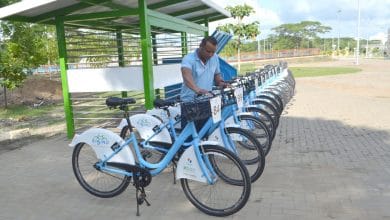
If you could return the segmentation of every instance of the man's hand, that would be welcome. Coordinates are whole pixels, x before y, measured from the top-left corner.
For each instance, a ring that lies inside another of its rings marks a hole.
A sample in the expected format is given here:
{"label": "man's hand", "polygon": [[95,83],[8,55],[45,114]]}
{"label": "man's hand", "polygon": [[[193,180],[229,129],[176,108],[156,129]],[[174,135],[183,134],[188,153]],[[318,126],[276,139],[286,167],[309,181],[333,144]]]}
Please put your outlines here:
{"label": "man's hand", "polygon": [[201,95],[208,94],[206,93],[210,92],[204,89],[197,89],[195,92],[196,94]]}
{"label": "man's hand", "polygon": [[223,88],[231,87],[231,85],[230,84],[223,81],[221,82],[220,82],[218,86],[222,87]]}

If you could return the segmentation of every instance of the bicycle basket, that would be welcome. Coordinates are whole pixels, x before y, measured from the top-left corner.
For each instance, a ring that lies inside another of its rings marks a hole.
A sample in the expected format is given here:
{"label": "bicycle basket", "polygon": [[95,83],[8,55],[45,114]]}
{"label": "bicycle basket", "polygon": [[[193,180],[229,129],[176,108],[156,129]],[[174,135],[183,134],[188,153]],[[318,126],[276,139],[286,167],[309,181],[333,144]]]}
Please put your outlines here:
{"label": "bicycle basket", "polygon": [[185,118],[188,121],[195,121],[205,119],[211,117],[211,109],[209,99],[204,100],[188,102],[185,102],[181,103],[181,116]]}

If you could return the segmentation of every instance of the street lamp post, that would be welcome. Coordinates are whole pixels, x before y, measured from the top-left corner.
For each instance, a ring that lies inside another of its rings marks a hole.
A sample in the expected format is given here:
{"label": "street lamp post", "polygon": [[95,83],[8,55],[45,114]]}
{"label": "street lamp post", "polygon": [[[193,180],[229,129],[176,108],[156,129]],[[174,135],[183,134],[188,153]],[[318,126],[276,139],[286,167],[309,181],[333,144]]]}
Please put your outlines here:
{"label": "street lamp post", "polygon": [[342,10],[338,10],[337,12],[337,16],[338,30],[338,36],[337,49],[339,52],[340,46],[340,28],[339,15],[341,11]]}
{"label": "street lamp post", "polygon": [[360,50],[359,52],[360,44],[360,0],[358,0],[358,15],[357,32],[357,37],[356,54],[356,65],[359,65],[359,54]]}
{"label": "street lamp post", "polygon": [[368,58],[368,49],[369,41],[369,37],[367,34],[366,45],[365,57]]}

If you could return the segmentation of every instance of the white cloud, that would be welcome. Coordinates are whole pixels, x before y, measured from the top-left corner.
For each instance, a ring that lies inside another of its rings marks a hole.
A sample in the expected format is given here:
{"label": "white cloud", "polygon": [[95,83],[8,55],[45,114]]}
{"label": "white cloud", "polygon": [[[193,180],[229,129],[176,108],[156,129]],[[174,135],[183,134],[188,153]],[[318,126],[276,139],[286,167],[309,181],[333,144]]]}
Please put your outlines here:
{"label": "white cloud", "polygon": [[[249,18],[245,18],[245,22],[259,21],[262,38],[273,32],[270,29],[285,23],[297,23],[306,20],[320,21],[323,25],[331,26],[332,31],[323,36],[330,37],[337,36],[339,31],[341,37],[355,37],[357,33],[358,1],[359,1],[361,14],[360,29],[360,37],[365,38],[376,35],[379,36],[378,33],[385,33],[390,26],[390,0],[299,0],[239,0],[214,0],[214,2],[224,8],[228,5],[232,6],[246,4],[251,5],[257,12]],[[212,22],[216,24],[210,24],[210,29],[214,30],[218,23],[230,23],[234,20],[228,20]]]}
{"label": "white cloud", "polygon": [[[260,22],[260,29],[261,33],[264,37],[270,33],[269,29],[277,26],[282,24],[280,17],[277,12],[267,8],[261,7],[259,1],[253,0],[246,0],[244,3],[254,8],[255,12],[249,17],[245,17],[243,20],[244,23],[250,23],[256,21]],[[227,6],[243,5],[243,1],[235,0],[222,0],[214,2],[224,8]],[[210,32],[214,31],[218,25],[229,23],[236,23],[236,19],[230,18],[229,19],[219,20],[221,21],[211,22],[209,25]]]}
{"label": "white cloud", "polygon": [[380,33],[377,33],[369,37],[369,40],[381,40],[382,44],[385,44],[386,40],[387,42],[387,37],[386,33],[382,32],[378,32]]}

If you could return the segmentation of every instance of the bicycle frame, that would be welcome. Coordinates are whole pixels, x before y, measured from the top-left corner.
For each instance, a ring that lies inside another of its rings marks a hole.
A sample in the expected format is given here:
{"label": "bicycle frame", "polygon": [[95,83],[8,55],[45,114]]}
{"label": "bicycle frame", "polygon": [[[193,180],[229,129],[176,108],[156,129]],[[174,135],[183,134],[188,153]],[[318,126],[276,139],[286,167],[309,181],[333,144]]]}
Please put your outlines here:
{"label": "bicycle frame", "polygon": [[[125,140],[125,143],[116,148],[112,154],[102,161],[98,162],[97,166],[102,170],[123,175],[132,176],[132,173],[123,170],[111,168],[106,166],[106,163],[126,146],[132,144],[134,148],[136,156],[141,167],[149,169],[151,175],[153,176],[157,175],[163,171],[169,164],[185,142],[188,137],[192,136],[193,139],[190,143],[192,147],[186,149],[186,151],[190,149],[194,149],[194,156],[189,153],[187,153],[191,160],[195,160],[199,166],[199,171],[195,166],[195,172],[196,178],[191,178],[193,179],[205,182],[211,184],[215,181],[216,175],[210,163],[207,158],[202,156],[203,154],[200,149],[200,139],[195,127],[194,122],[189,122],[185,127],[181,133],[174,142],[172,146],[166,153],[161,161],[157,163],[151,163],[143,159],[140,148],[136,140],[135,134],[131,131],[130,137]],[[147,141],[144,141],[143,144],[147,144]],[[179,162],[180,165],[180,159]]]}
{"label": "bicycle frame", "polygon": [[[215,131],[223,131],[227,127],[225,121],[233,116],[235,122],[237,122],[238,118],[235,112],[236,108],[234,104],[233,105],[225,106],[222,110],[221,115],[221,119],[218,123],[214,123],[212,118],[209,118],[198,133],[199,138],[201,139],[212,134]],[[162,124],[156,132],[156,134],[165,128],[167,128],[171,135],[172,139],[176,141],[178,137],[176,132],[174,128],[175,125],[181,121],[179,120],[175,120],[168,116],[168,121]],[[237,154],[237,151],[231,138],[227,136],[224,132],[221,132],[221,138],[224,146],[229,150]],[[151,149],[157,150],[166,153],[168,149],[154,146],[150,146]],[[184,143],[183,146],[190,146],[192,143]],[[143,141],[146,143],[155,136],[152,136],[145,141]],[[232,124],[229,124],[229,128],[233,126]],[[214,141],[214,139],[211,140]]]}

